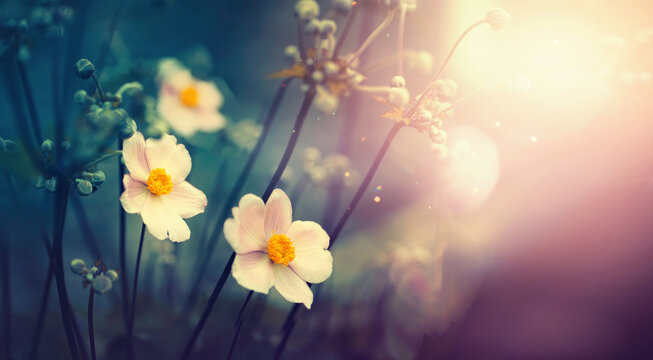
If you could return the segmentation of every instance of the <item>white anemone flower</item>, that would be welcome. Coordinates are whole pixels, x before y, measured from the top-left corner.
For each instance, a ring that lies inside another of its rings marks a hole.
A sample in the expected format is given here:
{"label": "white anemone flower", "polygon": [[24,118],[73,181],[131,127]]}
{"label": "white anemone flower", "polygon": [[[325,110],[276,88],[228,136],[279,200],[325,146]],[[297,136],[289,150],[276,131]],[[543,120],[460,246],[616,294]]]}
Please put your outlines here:
{"label": "white anemone flower", "polygon": [[177,144],[177,139],[173,136],[164,133],[160,139],[149,138],[146,142],[141,132],[136,132],[133,136],[123,142],[123,159],[129,173],[124,176],[123,181],[125,190],[120,198],[123,207],[126,212],[140,214],[148,230],[152,235],[161,240],[168,238],[174,242],[181,242],[190,239],[190,229],[183,219],[192,217],[203,212],[207,204],[207,199],[204,193],[190,184],[185,180],[191,169],[191,158],[189,152],[183,144]]}
{"label": "white anemone flower", "polygon": [[224,226],[225,237],[234,250],[236,255],[232,268],[232,275],[241,286],[254,291],[267,294],[270,288],[274,287],[288,302],[303,303],[309,310],[313,301],[313,294],[307,283],[319,283],[328,279],[332,272],[333,259],[328,249],[330,237],[319,224],[311,221],[292,221],[292,206],[288,197],[281,189],[275,189],[266,203],[260,198],[252,194],[248,194],[242,197],[237,208],[233,208],[233,217],[226,220]]}
{"label": "white anemone flower", "polygon": [[219,110],[224,100],[222,95],[214,83],[200,80],[193,77],[189,70],[172,60],[165,60],[160,63],[158,79],[160,83],[158,104],[157,109],[159,113],[171,126],[177,133],[185,137],[193,136],[197,131],[214,132],[226,126],[226,120]]}

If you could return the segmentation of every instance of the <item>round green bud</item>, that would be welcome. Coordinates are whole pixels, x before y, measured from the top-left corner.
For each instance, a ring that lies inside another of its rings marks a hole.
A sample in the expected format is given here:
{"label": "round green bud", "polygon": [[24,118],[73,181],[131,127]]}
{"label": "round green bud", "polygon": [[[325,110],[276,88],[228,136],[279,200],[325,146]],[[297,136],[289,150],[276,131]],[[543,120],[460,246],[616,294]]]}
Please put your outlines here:
{"label": "round green bud", "polygon": [[75,67],[75,71],[78,76],[79,77],[83,79],[87,79],[94,75],[95,67],[92,62],[86,59],[81,59],[76,62]]}
{"label": "round green bud", "polygon": [[101,184],[105,181],[106,177],[104,172],[99,170],[92,174],[92,178],[91,180],[94,184],[98,185]]}
{"label": "round green bud", "polygon": [[45,188],[49,191],[51,192],[55,192],[57,188],[57,179],[54,177],[47,179],[44,184]]}
{"label": "round green bud", "polygon": [[43,156],[48,158],[54,156],[55,146],[54,142],[49,139],[45,139],[41,145],[41,149]]}
{"label": "round green bud", "polygon": [[104,294],[109,291],[112,287],[112,282],[111,278],[103,274],[101,274],[93,280],[92,285],[94,290],[100,294]]}
{"label": "round green bud", "polygon": [[70,265],[71,267],[72,272],[76,274],[83,274],[87,269],[84,260],[77,258],[72,260]]}
{"label": "round green bud", "polygon": [[76,182],[76,190],[79,195],[83,196],[87,196],[93,193],[93,184],[87,180],[81,179],[77,179]]}
{"label": "round green bud", "polygon": [[85,104],[87,99],[87,92],[84,90],[78,90],[74,95],[74,101],[77,103],[81,105]]}
{"label": "round green bud", "polygon": [[118,280],[118,273],[114,270],[109,270],[107,271],[106,271],[105,275],[110,278],[112,282],[114,282]]}

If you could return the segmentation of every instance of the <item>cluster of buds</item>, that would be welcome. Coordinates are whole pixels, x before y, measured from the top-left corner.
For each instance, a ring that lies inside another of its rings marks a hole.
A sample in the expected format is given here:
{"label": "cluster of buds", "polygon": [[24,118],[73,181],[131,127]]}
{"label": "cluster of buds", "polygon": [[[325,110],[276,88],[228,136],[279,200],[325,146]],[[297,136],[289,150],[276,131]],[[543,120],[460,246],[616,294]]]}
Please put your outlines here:
{"label": "cluster of buds", "polygon": [[114,270],[107,270],[106,266],[99,260],[94,262],[90,269],[82,259],[73,259],[70,264],[72,272],[81,276],[83,280],[82,283],[84,287],[92,286],[94,291],[100,294],[104,294],[113,288],[113,282],[118,281],[118,271]]}
{"label": "cluster of buds", "polygon": [[[291,67],[269,75],[272,78],[301,78],[303,82],[302,90],[307,91],[314,87],[316,94],[314,104],[317,109],[325,113],[332,113],[337,110],[340,98],[349,95],[351,89],[361,83],[365,79],[345,57],[339,57],[335,52],[338,41],[335,35],[337,28],[336,22],[331,19],[319,19],[320,9],[316,1],[312,0],[301,0],[296,3],[295,10],[295,16],[298,22],[299,34],[299,46],[287,46],[284,52],[285,56],[292,65]],[[351,9],[352,5],[351,1],[341,1],[337,0],[333,2],[332,7],[337,14],[346,15]]]}
{"label": "cluster of buds", "polygon": [[[332,179],[339,178],[350,180],[354,171],[352,168],[351,163],[348,157],[342,154],[331,154],[323,157],[319,149],[313,147],[309,147],[304,150],[303,157],[303,164],[304,172],[309,176],[311,183],[317,186],[325,186],[329,184]],[[345,181],[346,184],[352,183],[349,181]]]}

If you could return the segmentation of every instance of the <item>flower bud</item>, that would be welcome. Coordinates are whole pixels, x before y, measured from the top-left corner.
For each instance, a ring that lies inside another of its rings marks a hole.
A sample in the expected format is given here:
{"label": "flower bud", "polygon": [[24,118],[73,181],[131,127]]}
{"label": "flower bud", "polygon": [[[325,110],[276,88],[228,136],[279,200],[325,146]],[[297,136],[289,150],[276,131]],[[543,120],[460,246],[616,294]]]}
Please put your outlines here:
{"label": "flower bud", "polygon": [[27,46],[23,45],[19,47],[19,48],[17,56],[19,61],[25,63],[23,62],[27,62],[29,59],[31,54],[29,49]]}
{"label": "flower bud", "polygon": [[86,103],[87,97],[88,96],[86,91],[84,90],[78,90],[74,95],[74,101],[78,104],[83,105]]}
{"label": "flower bud", "polygon": [[113,282],[114,282],[118,280],[118,273],[114,270],[109,270],[104,274]]}
{"label": "flower bud", "polygon": [[293,63],[299,62],[300,58],[301,60],[299,51],[297,47],[292,45],[290,45],[285,48],[284,52],[284,56],[285,58]]}
{"label": "flower bud", "polygon": [[91,182],[92,180],[93,184],[98,185],[102,184],[105,181],[106,177],[104,172],[100,170],[99,170],[92,174]]}
{"label": "flower bud", "polygon": [[43,175],[37,175],[39,176],[32,177],[30,181],[31,181],[32,185],[38,189],[40,189],[44,187],[45,179]]}
{"label": "flower bud", "polygon": [[442,145],[442,144],[446,143],[447,138],[447,134],[444,130],[433,127],[431,127],[431,140],[436,144]]}
{"label": "flower bud", "polygon": [[87,180],[81,179],[76,179],[76,190],[79,195],[83,196],[87,196],[93,193],[93,187],[92,183]]}
{"label": "flower bud", "polygon": [[403,76],[397,75],[398,76],[394,76],[391,81],[391,86],[397,88],[405,88],[406,84],[405,82],[405,78]]}
{"label": "flower bud", "polygon": [[421,110],[419,117],[419,120],[425,122],[429,122],[431,121],[433,116],[431,112],[427,110]]}
{"label": "flower bud", "polygon": [[337,110],[339,104],[339,100],[336,96],[325,90],[321,91],[318,91],[315,98],[314,103],[315,107],[320,111],[324,113],[332,113]]}
{"label": "flower bud", "polygon": [[85,262],[81,259],[77,258],[72,260],[70,264],[72,272],[76,274],[82,274],[87,270]]}
{"label": "flower bud", "polygon": [[75,67],[75,71],[78,77],[82,78],[83,79],[87,79],[94,75],[95,67],[93,63],[86,59],[81,59],[76,62]]}
{"label": "flower bud", "polygon": [[112,287],[112,282],[111,278],[103,274],[101,274],[93,280],[92,285],[94,290],[100,294],[104,294],[109,291]]}
{"label": "flower bud", "polygon": [[327,37],[335,33],[337,29],[337,25],[336,25],[335,21],[327,19],[328,20],[323,20],[321,23],[321,29],[320,33],[323,37]]}
{"label": "flower bud", "polygon": [[51,192],[55,192],[57,188],[57,181],[55,177],[51,177],[45,181],[44,185],[47,190]]}
{"label": "flower bud", "polygon": [[458,90],[457,85],[454,80],[450,79],[438,79],[435,83],[435,88],[438,96],[445,98],[450,98],[456,95]]}
{"label": "flower bud", "polygon": [[311,19],[315,19],[319,14],[319,5],[313,0],[299,0],[295,6],[295,17],[302,21],[306,21]]}
{"label": "flower bud", "polygon": [[136,122],[132,119],[131,118],[127,118],[124,124],[120,130],[120,137],[123,139],[127,139],[131,137],[137,130],[137,126]]}
{"label": "flower bud", "polygon": [[340,69],[339,65],[332,61],[328,61],[324,63],[324,69],[323,67],[324,72],[328,75],[333,75],[337,74],[340,70]]}
{"label": "flower bud", "polygon": [[42,142],[41,146],[41,150],[42,154],[46,160],[51,160],[54,156],[55,149],[55,145],[53,141],[49,139],[47,139]]}
{"label": "flower bud", "polygon": [[312,78],[315,83],[321,83],[324,79],[324,75],[322,71],[316,70],[311,75]]}
{"label": "flower bud", "polygon": [[405,88],[391,88],[388,94],[388,100],[392,106],[403,108],[409,103],[410,99],[410,95],[409,91]]}
{"label": "flower bud", "polygon": [[311,36],[316,36],[321,33],[321,21],[317,19],[310,19],[304,26],[304,31],[306,35]]}
{"label": "flower bud", "polygon": [[501,8],[494,8],[489,10],[486,16],[486,20],[492,29],[497,31],[505,28],[507,24],[511,19],[510,14]]}

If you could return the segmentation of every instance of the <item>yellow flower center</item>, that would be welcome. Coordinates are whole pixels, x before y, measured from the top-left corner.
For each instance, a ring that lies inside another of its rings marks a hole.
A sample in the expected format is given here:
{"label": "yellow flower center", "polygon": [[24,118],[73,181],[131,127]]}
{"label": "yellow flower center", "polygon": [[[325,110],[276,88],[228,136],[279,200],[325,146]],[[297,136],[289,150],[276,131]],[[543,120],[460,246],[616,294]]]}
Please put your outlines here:
{"label": "yellow flower center", "polygon": [[267,253],[271,260],[277,264],[282,264],[286,266],[295,259],[295,249],[293,245],[291,240],[286,236],[281,234],[275,234],[270,237],[267,249]]}
{"label": "yellow flower center", "polygon": [[196,88],[192,86],[188,86],[179,93],[180,100],[182,104],[188,107],[195,107],[198,105],[199,101],[199,96],[198,92]]}
{"label": "yellow flower center", "polygon": [[151,172],[148,178],[147,183],[147,187],[153,194],[158,195],[164,195],[170,193],[172,189],[173,185],[171,180],[171,176],[167,174],[165,170],[161,168],[154,168]]}

